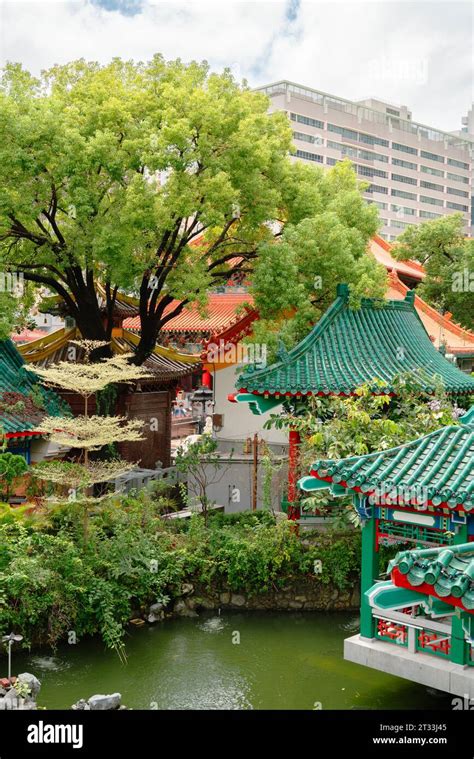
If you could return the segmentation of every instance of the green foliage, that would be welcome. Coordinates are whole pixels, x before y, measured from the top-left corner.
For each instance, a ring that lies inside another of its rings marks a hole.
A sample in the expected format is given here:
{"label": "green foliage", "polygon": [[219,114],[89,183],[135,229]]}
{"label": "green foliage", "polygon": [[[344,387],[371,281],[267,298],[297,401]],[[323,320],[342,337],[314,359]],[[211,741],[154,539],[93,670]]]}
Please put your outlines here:
{"label": "green foliage", "polygon": [[307,334],[309,326],[316,322],[334,299],[337,283],[350,283],[354,306],[363,297],[372,296],[383,297],[386,289],[386,271],[367,252],[368,241],[378,229],[378,215],[375,207],[366,203],[362,196],[363,186],[359,182],[349,161],[344,161],[327,171],[297,163],[288,168],[285,191],[288,196],[289,217],[280,239],[262,241],[253,276],[251,289],[261,318],[254,326],[252,341],[266,343],[273,358],[278,340],[290,348]]}
{"label": "green foliage", "polygon": [[426,271],[426,277],[417,290],[420,296],[436,308],[451,312],[456,320],[469,329],[474,329],[474,245],[473,240],[466,237],[464,228],[465,222],[462,213],[455,213],[436,219],[430,220],[418,225],[411,225],[397,238],[397,242],[392,251],[393,255],[400,260],[414,259],[422,263]]}
{"label": "green foliage", "polygon": [[44,410],[45,408],[45,402],[44,391],[39,383],[32,385],[29,395],[32,402],[37,409]]}
{"label": "green foliage", "polygon": [[[73,504],[61,505],[42,527],[17,521],[0,524],[0,635],[13,628],[25,635],[25,645],[36,643],[55,645],[73,630],[79,639],[86,635],[100,634],[107,646],[121,652],[125,627],[130,617],[157,600],[165,602],[179,594],[182,583],[188,581],[205,586],[210,584],[252,593],[281,586],[289,580],[304,576],[326,584],[333,582],[338,588],[348,588],[356,583],[359,569],[360,535],[355,531],[343,534],[318,534],[302,542],[289,521],[277,521],[268,510],[231,515],[212,514],[207,528],[202,517],[195,514],[185,525],[162,521],[159,516],[159,504],[142,494],[140,498],[112,498],[91,521],[89,543],[85,547],[82,540],[82,524]],[[314,560],[322,560],[323,574],[314,574]]]}
{"label": "green foliage", "polygon": [[21,291],[8,291],[5,287],[1,277],[6,275],[4,271],[0,271],[0,341],[9,338],[14,331],[21,332],[23,329],[33,327],[34,323],[31,318],[30,311],[34,303],[34,292],[32,287],[25,282],[22,282]]}
{"label": "green foliage", "polygon": [[[291,143],[291,129],[284,113],[268,114],[268,98],[236,82],[229,71],[211,73],[207,63],[169,61],[157,55],[144,64],[116,59],[104,66],[80,60],[42,72],[38,80],[17,65],[6,65],[0,84],[0,241],[0,268],[18,271],[60,297],[86,338],[103,339],[108,334],[99,311],[89,307],[96,300],[94,281],[103,281],[111,305],[115,286],[140,293],[148,330],[147,349],[152,349],[162,316],[157,304],[162,297],[205,304],[209,287],[226,281],[234,264],[237,270],[253,259],[259,241],[271,235],[267,220],[280,217],[284,201],[282,191]],[[204,239],[194,244],[202,232]]]}
{"label": "green foliage", "polygon": [[[397,446],[447,425],[457,423],[464,410],[453,403],[439,386],[434,397],[425,392],[415,376],[402,375],[394,380],[395,397],[383,394],[374,396],[369,385],[359,386],[355,395],[348,398],[331,397],[327,398],[311,398],[300,401],[285,402],[283,413],[272,415],[266,425],[279,428],[296,428],[301,433],[301,473],[306,473],[315,459],[337,459],[355,455],[363,455]],[[303,510],[335,514],[339,520],[354,523],[350,497],[339,498],[335,507],[333,496],[324,491],[302,499]],[[384,382],[374,379],[372,384],[379,385],[382,391]]]}
{"label": "green foliage", "polygon": [[197,505],[201,508],[205,524],[208,522],[209,510],[213,504],[208,495],[209,486],[220,481],[227,468],[217,452],[218,444],[209,434],[203,434],[200,439],[186,447],[178,448],[175,464],[178,471],[187,475],[187,483],[181,483],[181,490],[183,498],[192,509]]}
{"label": "green foliage", "polygon": [[[456,424],[464,411],[451,401],[439,385],[434,397],[426,393],[413,376],[400,376],[394,380],[395,397],[383,394],[374,396],[369,385],[363,385],[358,388],[355,395],[348,398],[312,398],[297,405],[287,405],[286,411],[278,416],[273,415],[267,424],[282,427],[293,426],[301,432],[303,440],[303,452],[309,465],[314,458],[342,458],[353,455],[361,455],[393,447],[450,424]],[[384,382],[374,379],[373,383],[383,388]]]}
{"label": "green foliage", "polygon": [[14,479],[26,473],[28,466],[24,457],[10,452],[0,453],[0,485],[3,489],[0,493],[5,500],[8,501],[10,494],[10,490]]}

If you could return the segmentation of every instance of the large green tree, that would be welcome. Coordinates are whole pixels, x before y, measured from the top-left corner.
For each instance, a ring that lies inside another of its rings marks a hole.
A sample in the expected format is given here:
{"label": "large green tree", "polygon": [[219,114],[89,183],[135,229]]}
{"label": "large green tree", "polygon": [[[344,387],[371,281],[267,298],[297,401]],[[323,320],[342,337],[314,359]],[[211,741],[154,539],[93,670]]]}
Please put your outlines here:
{"label": "large green tree", "polygon": [[469,329],[474,329],[474,241],[466,237],[464,229],[465,221],[461,212],[427,221],[419,225],[410,226],[397,238],[397,242],[392,251],[394,256],[400,260],[415,259],[425,266],[426,277],[418,289],[419,294],[429,303],[440,310],[451,312],[456,320]]}
{"label": "large green tree", "polygon": [[[58,295],[86,338],[103,341],[110,339],[113,307],[118,287],[136,291],[140,298],[141,338],[134,360],[141,364],[153,348],[159,330],[190,301],[205,303],[207,291],[237,271],[248,271],[260,242],[274,234],[267,223],[281,215],[284,201],[282,192],[289,170],[287,159],[292,134],[284,114],[267,114],[267,98],[235,83],[230,73],[210,74],[206,63],[165,62],[158,54],[148,64],[114,61],[106,66],[78,61],[48,70],[37,80],[17,65],[6,66],[0,86],[0,268],[24,273],[24,278]],[[98,279],[106,286],[107,318],[101,313],[95,287]],[[167,317],[163,312],[175,297],[179,304]],[[292,208],[284,209],[288,219]]]}
{"label": "large green tree", "polygon": [[[21,272],[26,279],[58,296],[86,339],[109,341],[114,303],[119,288],[138,293],[142,334],[134,360],[141,365],[153,348],[159,331],[191,301],[205,306],[208,291],[238,273],[252,276],[255,297],[262,317],[257,336],[271,342],[275,337],[274,322],[289,310],[297,315],[281,328],[288,343],[306,330],[333,298],[337,281],[352,282],[355,294],[383,294],[383,272],[366,253],[367,242],[378,226],[377,210],[362,200],[361,187],[348,163],[327,171],[291,161],[291,129],[284,113],[268,114],[268,98],[234,82],[229,72],[210,75],[207,64],[167,62],[157,55],[148,64],[115,61],[105,66],[79,61],[52,69],[36,79],[15,64],[5,68],[0,89],[0,268]],[[106,287],[106,314],[101,311],[96,290],[98,280]],[[174,298],[178,304],[164,315]]]}
{"label": "large green tree", "polygon": [[362,195],[365,184],[359,182],[350,162],[346,160],[328,170],[299,163],[293,165],[288,182],[283,191],[287,203],[292,209],[292,215],[275,239],[264,241],[260,247],[258,259],[255,263],[251,289],[261,318],[256,324],[252,339],[267,344],[273,357],[279,340],[288,348],[304,337],[335,298],[337,283],[349,283],[354,306],[364,296],[384,297],[387,285],[386,271],[367,251],[369,239],[375,234],[380,224],[376,207],[365,202]]}

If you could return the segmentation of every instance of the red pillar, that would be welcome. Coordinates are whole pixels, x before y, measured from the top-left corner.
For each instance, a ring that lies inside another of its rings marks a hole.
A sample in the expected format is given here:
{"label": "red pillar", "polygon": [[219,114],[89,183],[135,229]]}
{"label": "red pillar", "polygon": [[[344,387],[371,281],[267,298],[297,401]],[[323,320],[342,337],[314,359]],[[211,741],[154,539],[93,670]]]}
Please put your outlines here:
{"label": "red pillar", "polygon": [[291,429],[289,432],[289,451],[288,474],[288,518],[292,520],[297,520],[300,516],[300,510],[297,504],[298,500],[298,488],[297,490],[299,453],[300,435],[297,430]]}

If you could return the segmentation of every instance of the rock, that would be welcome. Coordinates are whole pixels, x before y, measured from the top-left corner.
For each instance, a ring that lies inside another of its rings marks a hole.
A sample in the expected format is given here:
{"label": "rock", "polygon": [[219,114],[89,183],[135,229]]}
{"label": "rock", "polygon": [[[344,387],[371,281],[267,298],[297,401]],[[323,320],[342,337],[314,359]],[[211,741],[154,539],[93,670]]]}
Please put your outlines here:
{"label": "rock", "polygon": [[151,624],[161,621],[165,618],[165,614],[163,610],[157,614],[148,614],[146,621]]}
{"label": "rock", "polygon": [[1,698],[6,695],[7,691],[5,688],[1,687],[0,688],[0,698]]}
{"label": "rock", "polygon": [[73,710],[83,710],[90,709],[89,705],[87,703],[84,699],[81,699],[70,707]]}
{"label": "rock", "polygon": [[115,710],[120,707],[121,697],[121,693],[115,693],[108,695],[94,695],[88,699],[88,704],[91,710]]}
{"label": "rock", "polygon": [[184,595],[189,595],[194,592],[194,588],[193,584],[189,583],[183,583],[181,587],[181,594]]}
{"label": "rock", "polygon": [[[22,710],[25,702],[24,698],[20,697],[15,689],[11,688],[6,694],[4,698],[0,702],[0,709],[7,710]],[[34,708],[37,706],[35,704]]]}
{"label": "rock", "polygon": [[294,609],[301,609],[303,606],[302,602],[294,600],[293,600],[289,602],[289,608]]}
{"label": "rock", "polygon": [[216,601],[211,598],[209,598],[202,596],[196,596],[192,598],[193,602],[193,608],[199,609],[200,608],[208,610],[213,610],[217,608],[219,604],[216,599]]}
{"label": "rock", "polygon": [[30,691],[31,696],[34,698],[39,692],[41,688],[41,682],[32,674],[26,672],[18,675],[18,682],[27,684]]}
{"label": "rock", "polygon": [[146,617],[146,621],[151,624],[156,622],[161,621],[165,618],[164,604],[161,602],[157,602],[150,605],[148,612],[148,616]]}
{"label": "rock", "polygon": [[3,698],[1,699],[0,700],[0,711],[13,710],[20,708],[19,705],[19,701],[18,699],[18,703],[11,699]]}
{"label": "rock", "polygon": [[180,599],[175,602],[173,609],[173,612],[178,615],[184,617],[198,617],[198,613],[189,608],[186,603],[183,599]]}
{"label": "rock", "polygon": [[164,606],[162,602],[157,602],[150,605],[148,610],[149,614],[157,615],[164,610]]}
{"label": "rock", "polygon": [[219,595],[220,601],[221,603],[227,605],[230,601],[230,593],[226,592],[220,593],[220,597]]}
{"label": "rock", "polygon": [[245,597],[242,595],[233,593],[231,596],[231,601],[232,605],[234,605],[240,607],[245,605],[246,601]]}
{"label": "rock", "polygon": [[359,588],[355,588],[350,601],[350,605],[354,608],[358,608],[360,605],[360,592]]}

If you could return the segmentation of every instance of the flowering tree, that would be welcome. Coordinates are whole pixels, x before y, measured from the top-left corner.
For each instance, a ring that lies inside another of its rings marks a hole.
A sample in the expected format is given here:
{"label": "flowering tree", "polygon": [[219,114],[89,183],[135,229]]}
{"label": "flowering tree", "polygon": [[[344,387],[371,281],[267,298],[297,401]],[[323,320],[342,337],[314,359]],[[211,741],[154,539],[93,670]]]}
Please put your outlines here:
{"label": "flowering tree", "polygon": [[145,369],[129,363],[127,355],[117,356],[95,363],[90,363],[90,354],[103,345],[94,341],[77,341],[77,345],[85,351],[85,363],[63,361],[45,368],[26,367],[40,376],[45,384],[58,389],[70,391],[82,397],[84,405],[84,414],[74,417],[44,417],[37,429],[58,445],[81,451],[80,460],[76,463],[57,461],[41,462],[34,467],[34,476],[69,489],[69,501],[77,502],[83,509],[84,540],[88,538],[89,509],[100,501],[89,493],[92,486],[116,477],[132,468],[133,464],[120,459],[109,461],[91,461],[89,454],[93,451],[99,451],[103,446],[124,441],[138,441],[142,439],[141,431],[143,424],[141,420],[130,421],[121,417],[89,415],[88,408],[91,396],[113,383],[129,383],[150,377]]}

